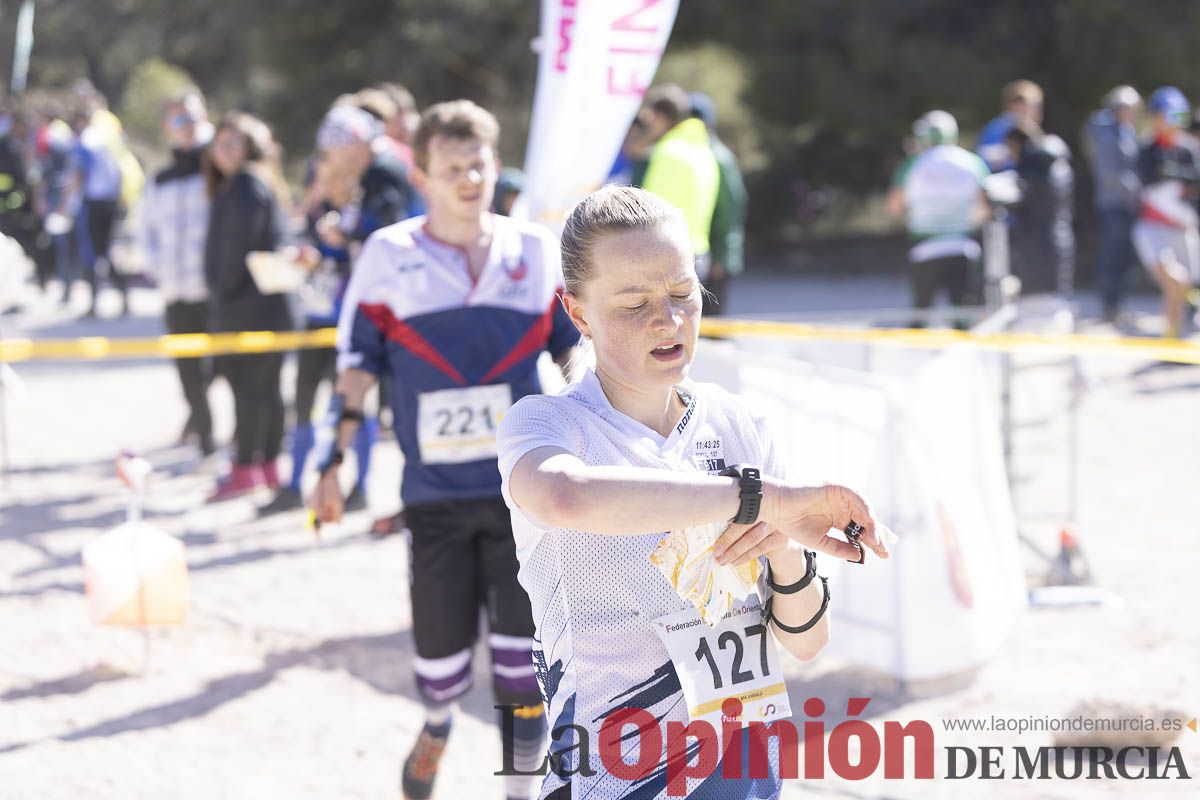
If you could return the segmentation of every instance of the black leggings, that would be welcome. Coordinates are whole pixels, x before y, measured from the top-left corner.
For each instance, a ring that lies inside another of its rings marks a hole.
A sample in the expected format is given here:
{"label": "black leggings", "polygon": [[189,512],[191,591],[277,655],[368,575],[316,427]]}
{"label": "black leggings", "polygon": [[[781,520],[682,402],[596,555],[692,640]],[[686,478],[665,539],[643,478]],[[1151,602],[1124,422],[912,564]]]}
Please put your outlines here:
{"label": "black leggings", "polygon": [[102,257],[105,261],[109,281],[124,295],[128,292],[125,279],[112,262],[110,252],[117,211],[117,200],[86,200],[87,229],[92,248],[92,259],[87,270],[87,274],[92,293],[92,303],[95,304],[97,284],[97,263]]}
{"label": "black leggings", "polygon": [[[211,379],[211,366],[209,358],[181,358],[175,360],[183,391],[190,410],[189,428],[201,437],[202,442],[210,442],[212,435],[212,419],[207,397],[207,389]],[[208,329],[208,305],[206,301],[194,302],[175,302],[167,305],[165,311],[166,326],[170,334],[183,334],[206,333]]]}
{"label": "black leggings", "polygon": [[[311,423],[316,394],[320,383],[325,380],[335,381],[337,351],[333,348],[315,348],[298,350],[295,404],[297,425]],[[310,330],[317,329],[310,325]]]}
{"label": "black leggings", "polygon": [[957,255],[931,259],[911,264],[911,283],[914,307],[920,309],[931,308],[936,292],[940,289],[944,289],[951,304],[955,306],[971,305],[978,302],[972,280],[973,262],[966,257]]}
{"label": "black leggings", "polygon": [[284,408],[281,390],[281,372],[283,357],[281,353],[262,353],[258,354],[240,354],[221,357],[221,372],[229,382],[234,396],[235,408],[235,462],[240,465],[248,465],[258,461],[271,462],[279,455],[283,435]]}

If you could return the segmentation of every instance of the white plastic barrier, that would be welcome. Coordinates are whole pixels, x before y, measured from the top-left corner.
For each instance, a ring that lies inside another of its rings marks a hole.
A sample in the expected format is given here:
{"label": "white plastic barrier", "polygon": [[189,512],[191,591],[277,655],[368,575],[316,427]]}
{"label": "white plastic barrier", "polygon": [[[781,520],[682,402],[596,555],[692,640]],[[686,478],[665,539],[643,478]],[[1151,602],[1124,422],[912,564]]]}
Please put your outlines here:
{"label": "white plastic barrier", "polygon": [[[831,576],[834,635],[826,653],[906,681],[947,675],[982,664],[998,650],[1026,603],[1013,508],[1005,473],[993,378],[986,367],[988,356],[965,347],[935,353],[881,349],[848,357],[844,345],[819,354],[820,343],[805,344],[808,359],[760,354],[769,348],[760,340],[738,342],[702,342],[693,371],[694,379],[717,382],[766,408],[780,443],[789,457],[790,478],[803,482],[833,481],[860,490],[900,538],[888,563],[870,557],[863,567],[822,559],[820,571]],[[828,365],[846,363],[878,369],[879,373]]]}

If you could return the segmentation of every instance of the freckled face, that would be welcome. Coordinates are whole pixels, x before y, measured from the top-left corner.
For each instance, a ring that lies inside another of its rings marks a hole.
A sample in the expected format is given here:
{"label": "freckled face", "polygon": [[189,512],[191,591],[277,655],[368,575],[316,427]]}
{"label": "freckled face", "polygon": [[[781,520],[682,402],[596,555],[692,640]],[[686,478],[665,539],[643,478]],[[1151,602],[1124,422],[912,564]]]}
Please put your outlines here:
{"label": "freckled face", "polygon": [[695,351],[701,314],[701,290],[684,227],[673,224],[647,230],[603,234],[592,248],[592,272],[580,296],[567,295],[567,309],[576,325],[594,341],[598,372],[626,386],[645,391],[674,386],[687,375]]}

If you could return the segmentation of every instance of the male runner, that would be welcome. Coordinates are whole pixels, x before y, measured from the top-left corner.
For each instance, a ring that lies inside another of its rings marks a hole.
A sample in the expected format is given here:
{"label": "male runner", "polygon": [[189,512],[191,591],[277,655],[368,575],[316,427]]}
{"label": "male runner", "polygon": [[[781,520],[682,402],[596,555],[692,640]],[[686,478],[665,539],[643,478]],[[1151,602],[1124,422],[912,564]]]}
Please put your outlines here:
{"label": "male runner", "polygon": [[[491,213],[498,168],[496,152],[499,128],[492,114],[462,99],[426,109],[414,140],[414,184],[427,200],[428,214],[381,229],[368,239],[352,274],[338,325],[339,374],[331,417],[338,421],[334,446],[323,463],[312,505],[323,522],[339,519],[342,500],[335,470],[361,419],[363,394],[378,376],[386,374],[396,436],[405,458],[401,493],[411,534],[411,591],[417,684],[427,708],[427,722],[403,768],[402,788],[410,800],[428,799],[450,729],[453,704],[470,686],[472,645],[476,641],[480,606],[487,609],[496,703],[516,706],[511,757],[519,773],[539,766],[546,721],[531,659],[533,625],[528,597],[517,581],[517,563],[509,513],[501,496],[495,433],[501,417],[518,398],[541,391],[535,362],[546,349],[563,368],[579,336],[560,305],[562,278],[557,240],[546,230]],[[509,797],[529,797],[529,776],[506,778]]]}

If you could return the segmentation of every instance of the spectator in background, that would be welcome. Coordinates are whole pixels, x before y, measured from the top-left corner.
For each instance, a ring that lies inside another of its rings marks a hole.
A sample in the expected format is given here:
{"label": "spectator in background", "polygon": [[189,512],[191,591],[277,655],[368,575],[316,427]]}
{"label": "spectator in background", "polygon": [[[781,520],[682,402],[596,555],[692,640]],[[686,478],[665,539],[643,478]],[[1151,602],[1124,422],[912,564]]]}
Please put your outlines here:
{"label": "spectator in background", "polygon": [[649,138],[645,122],[642,118],[635,118],[631,124],[605,183],[642,187],[650,151],[654,143]]}
{"label": "spectator in background", "polygon": [[129,314],[128,289],[124,276],[112,261],[111,246],[117,224],[125,212],[122,195],[124,177],[122,162],[126,149],[123,130],[119,121],[108,109],[103,96],[93,92],[80,100],[83,104],[74,119],[78,145],[74,181],[82,197],[82,205],[77,220],[77,234],[81,236],[79,246],[91,290],[91,302],[87,316],[96,316],[99,287],[99,262],[104,261],[108,281],[120,292],[123,316]]}
{"label": "spectator in background", "polygon": [[711,261],[710,232],[720,184],[720,170],[710,144],[709,134],[704,122],[691,116],[692,103],[686,92],[676,85],[668,84],[651,89],[646,95],[644,107],[639,115],[644,124],[649,139],[653,143],[642,187],[662,198],[681,210],[687,223],[690,241],[697,260],[697,272],[703,283],[708,281]]}
{"label": "spectator in background", "polygon": [[82,88],[76,90],[80,105],[76,115],[77,149],[76,174],[72,177],[83,197],[76,226],[80,254],[91,285],[91,305],[88,316],[95,317],[98,297],[98,266],[103,259],[108,279],[121,294],[121,316],[131,313],[125,277],[113,261],[112,246],[116,229],[130,207],[142,194],[145,178],[141,165],[128,147],[121,121],[109,110],[106,98],[85,82]]}
{"label": "spectator in background", "polygon": [[45,234],[50,237],[56,272],[62,282],[62,305],[69,304],[73,282],[78,271],[78,255],[72,234],[79,206],[79,195],[73,176],[77,157],[75,135],[71,128],[60,116],[57,109],[48,108],[45,115],[46,121],[37,135],[38,166],[41,178],[35,196],[35,212],[41,220]]}
{"label": "spectator in background", "polygon": [[709,276],[705,286],[708,291],[703,296],[703,312],[705,316],[724,314],[730,281],[744,270],[745,223],[748,201],[748,196],[737,159],[730,149],[721,141],[716,132],[716,114],[713,102],[708,95],[697,92],[690,95],[693,116],[705,123],[709,133],[709,143],[719,168],[719,182],[717,198],[711,222],[710,238],[712,255]]}
{"label": "spectator in background", "polygon": [[1040,126],[1043,112],[1043,92],[1040,86],[1028,80],[1017,80],[1006,85],[1002,91],[1004,112],[989,122],[980,133],[977,144],[977,152],[985,161],[992,172],[999,172],[1016,168],[1016,163],[1005,141],[1008,133],[1014,126],[1032,124]]}
{"label": "spectator in background", "polygon": [[[189,88],[170,100],[164,109],[163,130],[171,150],[170,162],[146,186],[140,208],[139,243],[165,303],[165,324],[170,334],[208,333],[209,328],[208,292],[205,280],[204,261],[209,218],[209,200],[202,171],[203,150],[212,139],[213,131],[202,94],[196,88]],[[211,379],[211,363],[205,358],[186,358],[175,361],[185,398],[190,410],[181,439],[197,436],[202,453],[209,456],[215,449],[207,389]]]}
{"label": "spectator in background", "polygon": [[413,139],[420,121],[420,113],[411,92],[401,84],[392,82],[380,84],[373,89],[382,93],[391,101],[393,112],[384,120],[385,128],[384,133],[389,140],[398,144],[403,154],[403,159],[409,169],[414,166],[412,146]]}
{"label": "spectator in background", "polygon": [[0,107],[0,233],[17,241],[28,256],[35,261],[37,282],[43,290],[50,275],[47,260],[38,257],[36,241],[39,225],[33,206],[30,163],[26,149],[28,127],[25,116],[18,109]]}
{"label": "spectator in background", "polygon": [[504,167],[500,170],[495,191],[495,198],[493,204],[493,211],[504,216],[511,216],[511,210],[513,205],[523,189],[524,181],[524,174],[520,169],[513,167]]}
{"label": "spectator in background", "polygon": [[[262,295],[247,268],[247,256],[252,252],[277,250],[284,239],[286,189],[278,170],[278,149],[267,126],[253,115],[233,111],[222,118],[207,152],[204,169],[211,208],[205,251],[205,275],[210,298],[210,325],[212,332],[279,331],[293,327],[285,295],[281,294]],[[220,480],[209,501],[218,501],[242,495],[261,485],[277,490],[279,483],[276,461],[280,451],[285,413],[280,387],[282,353],[257,353],[220,356],[218,370],[228,381],[235,399],[235,455],[230,473]]]}
{"label": "spectator in background", "polygon": [[345,182],[354,187],[351,206],[343,209],[353,220],[328,217],[325,225],[319,225],[317,232],[323,242],[333,247],[345,247],[353,243],[361,244],[373,231],[414,215],[416,193],[408,178],[408,169],[390,146],[380,146],[379,141],[385,138],[383,123],[359,105],[337,105],[328,112],[318,132],[318,147],[334,179]]}
{"label": "spectator in background", "polygon": [[1092,169],[1094,193],[1093,198],[1100,225],[1100,243],[1096,269],[1097,284],[1105,320],[1115,322],[1120,309],[1129,265],[1134,259],[1131,232],[1140,203],[1141,180],[1138,172],[1139,152],[1136,125],[1142,106],[1140,94],[1132,86],[1117,86],[1104,96],[1102,109],[1093,114],[1086,125],[1083,138]]}
{"label": "spectator in background", "polygon": [[1200,216],[1197,212],[1197,196],[1200,183],[1200,151],[1194,138],[1183,129],[1190,114],[1188,100],[1178,88],[1164,85],[1151,95],[1148,105],[1152,118],[1152,126],[1141,148],[1139,170],[1143,185],[1139,215],[1132,232],[1133,242],[1142,264],[1151,274],[1162,291],[1166,338],[1175,338],[1180,334],[1187,291],[1195,284],[1200,266]]}
{"label": "spectator in background", "polygon": [[973,236],[988,213],[982,183],[989,173],[987,166],[979,156],[957,146],[958,129],[955,117],[944,111],[935,110],[927,113],[913,124],[913,135],[921,150],[901,164],[894,177],[886,203],[887,211],[894,216],[905,215],[908,233],[913,245],[909,252],[910,272],[915,308],[929,309],[937,291],[944,288],[952,305],[961,306],[979,303],[979,265],[981,248]]}
{"label": "spectator in background", "polygon": [[1075,240],[1073,227],[1074,179],[1069,150],[1061,138],[1044,132],[1034,122],[1022,121],[1008,131],[1006,138],[1021,186],[1021,200],[1010,209],[1012,252],[1012,273],[1020,279],[1022,295],[1056,293],[1065,297],[1072,293],[1074,282]]}
{"label": "spectator in background", "polygon": [[[312,229],[318,255],[308,265],[315,269],[326,263],[332,273],[328,280],[310,281],[310,287],[319,287],[325,291],[306,305],[306,323],[309,331],[337,325],[340,305],[352,261],[363,241],[376,230],[412,216],[414,192],[404,166],[390,149],[377,147],[377,140],[384,137],[383,122],[357,105],[337,105],[327,113],[317,133],[318,163],[314,180],[324,201],[315,214]],[[296,397],[296,424],[292,438],[292,472],[290,481],[259,513],[265,515],[303,507],[300,488],[304,464],[316,440],[312,417],[317,388],[324,379],[332,382],[336,375],[336,352],[335,348],[303,349],[298,354]],[[365,492],[372,448],[378,436],[378,420],[366,418],[357,432],[354,445],[358,472],[356,484],[344,503],[348,512],[366,508]]]}

